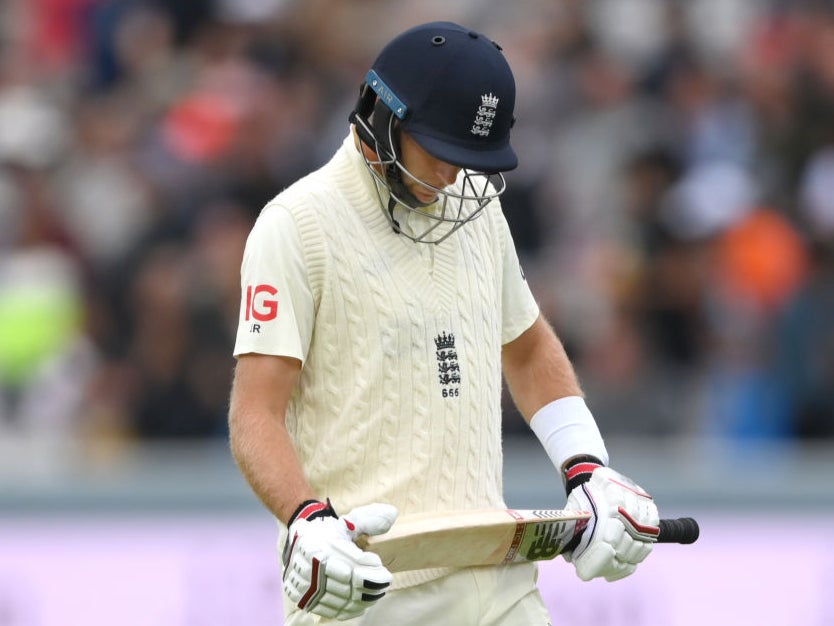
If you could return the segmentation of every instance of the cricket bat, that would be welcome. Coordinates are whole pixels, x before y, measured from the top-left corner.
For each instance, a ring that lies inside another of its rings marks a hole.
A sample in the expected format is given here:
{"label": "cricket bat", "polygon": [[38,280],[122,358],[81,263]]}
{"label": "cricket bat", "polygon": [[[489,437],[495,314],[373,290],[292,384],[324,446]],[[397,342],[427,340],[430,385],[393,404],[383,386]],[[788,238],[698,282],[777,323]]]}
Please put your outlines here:
{"label": "cricket bat", "polygon": [[[400,517],[386,534],[374,536],[362,536],[356,541],[360,548],[377,553],[386,567],[393,572],[440,567],[464,567],[503,564],[553,559],[560,554],[573,538],[584,531],[591,516],[590,512],[552,509],[518,510],[514,509],[480,509],[413,514]],[[658,542],[692,543],[697,539],[699,532],[697,523],[691,517],[671,520],[661,520]]]}

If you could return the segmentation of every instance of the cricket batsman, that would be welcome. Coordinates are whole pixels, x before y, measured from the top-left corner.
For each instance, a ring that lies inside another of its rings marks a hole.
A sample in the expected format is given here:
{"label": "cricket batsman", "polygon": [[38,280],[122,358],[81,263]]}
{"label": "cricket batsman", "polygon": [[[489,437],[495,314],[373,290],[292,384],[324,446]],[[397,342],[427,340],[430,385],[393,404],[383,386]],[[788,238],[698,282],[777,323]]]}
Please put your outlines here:
{"label": "cricket batsman", "polygon": [[502,173],[518,166],[510,141],[516,93],[513,74],[498,44],[485,35],[453,22],[434,22],[413,27],[390,40],[365,74],[346,138],[327,164],[282,191],[263,208],[248,238],[241,269],[242,300],[234,354],[237,360],[229,413],[231,450],[245,478],[278,522],[286,625],[295,626],[341,622],[361,626],[547,626],[551,621],[536,585],[536,563],[470,568],[435,568],[391,574],[376,555],[358,548],[353,539],[388,531],[398,514],[506,507],[502,490],[501,379],[555,466],[552,477],[530,476],[542,485],[542,498],[557,498],[562,484],[567,492],[566,508],[592,511],[591,523],[564,553],[580,578],[616,580],[631,574],[650,552],[658,532],[658,510],[647,492],[608,466],[608,453],[562,344],[542,315],[522,271],[499,199],[506,186]]}

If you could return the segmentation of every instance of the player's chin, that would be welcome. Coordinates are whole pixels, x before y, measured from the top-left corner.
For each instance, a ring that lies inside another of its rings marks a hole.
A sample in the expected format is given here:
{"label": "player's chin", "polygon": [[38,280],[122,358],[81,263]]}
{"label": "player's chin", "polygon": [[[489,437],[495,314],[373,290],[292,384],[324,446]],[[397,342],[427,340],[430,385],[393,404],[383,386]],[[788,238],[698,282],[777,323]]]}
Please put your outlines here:
{"label": "player's chin", "polygon": [[412,193],[416,199],[417,199],[421,206],[428,206],[435,203],[438,197],[438,194],[429,190],[423,189],[413,189]]}

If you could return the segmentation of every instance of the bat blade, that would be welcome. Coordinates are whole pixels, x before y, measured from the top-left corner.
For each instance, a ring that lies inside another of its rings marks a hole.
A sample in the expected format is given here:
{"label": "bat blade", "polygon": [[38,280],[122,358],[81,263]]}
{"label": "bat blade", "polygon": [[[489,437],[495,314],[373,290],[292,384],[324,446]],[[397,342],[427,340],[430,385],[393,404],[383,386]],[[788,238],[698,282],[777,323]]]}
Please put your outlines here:
{"label": "bat blade", "polygon": [[459,511],[439,512],[403,516],[396,521],[389,532],[382,535],[360,537],[357,543],[362,549],[377,553],[386,567],[393,572],[439,567],[462,567],[504,564],[551,559],[559,555],[572,538],[583,531],[591,515],[589,512],[554,509],[521,510],[515,509],[480,509]]}

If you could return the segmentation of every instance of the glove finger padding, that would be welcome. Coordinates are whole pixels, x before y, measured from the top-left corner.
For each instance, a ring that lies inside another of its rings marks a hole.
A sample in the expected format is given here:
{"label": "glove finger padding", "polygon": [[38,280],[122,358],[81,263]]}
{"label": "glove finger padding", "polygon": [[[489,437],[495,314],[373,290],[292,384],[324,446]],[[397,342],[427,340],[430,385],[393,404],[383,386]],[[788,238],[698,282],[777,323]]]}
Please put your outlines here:
{"label": "glove finger padding", "polygon": [[393,505],[381,503],[374,503],[358,507],[352,510],[343,517],[350,536],[354,540],[361,535],[378,535],[388,532],[397,518],[398,511]]}
{"label": "glove finger padding", "polygon": [[574,561],[577,573],[580,579],[588,581],[598,577],[603,577],[609,582],[626,577],[635,571],[637,565],[624,562],[617,558],[615,549],[609,544],[600,542],[592,544],[580,557]]}
{"label": "glove finger padding", "polygon": [[358,527],[372,530],[389,527],[396,515],[396,509],[387,505],[379,505],[379,509],[375,508],[359,513],[360,526],[349,519],[327,516],[311,520],[299,519],[291,523],[285,555],[283,586],[288,598],[301,609],[326,617],[342,620],[358,616],[374,602],[385,595],[385,589],[391,584],[392,576],[376,554],[363,551],[353,543],[353,534]]}
{"label": "glove finger padding", "polygon": [[609,468],[600,467],[593,471],[590,479],[572,490],[568,497],[567,507],[592,511],[592,519],[579,542],[564,558],[574,564],[578,575],[583,581],[601,577],[611,581],[623,578],[633,573],[637,565],[648,556],[659,533],[659,518],[657,508],[649,495],[640,487],[624,476]]}

